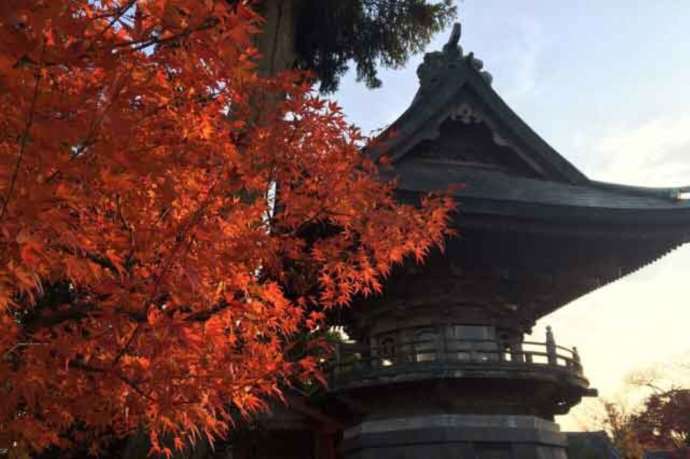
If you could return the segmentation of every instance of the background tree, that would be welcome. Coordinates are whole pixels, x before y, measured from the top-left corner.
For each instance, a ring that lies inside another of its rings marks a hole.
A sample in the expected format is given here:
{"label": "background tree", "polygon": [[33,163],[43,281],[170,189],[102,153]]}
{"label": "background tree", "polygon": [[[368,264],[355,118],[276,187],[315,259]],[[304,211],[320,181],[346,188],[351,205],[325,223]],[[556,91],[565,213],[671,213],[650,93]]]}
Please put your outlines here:
{"label": "background tree", "polygon": [[[56,445],[91,444],[95,451],[102,436],[123,437],[142,428],[149,432],[154,451],[170,453],[158,439],[169,438],[174,446],[226,434],[236,418],[263,408],[266,397],[280,396],[281,386],[292,380],[312,380],[319,376],[314,356],[295,351],[295,336],[317,336],[324,310],[347,304],[354,295],[378,291],[382,277],[408,254],[420,260],[432,245],[443,243],[450,199],[426,198],[419,207],[400,205],[392,196],[393,185],[377,180],[375,166],[361,156],[359,131],[346,125],[338,108],[317,98],[295,73],[267,80],[256,76],[252,43],[260,21],[246,3],[215,0],[9,0],[0,2],[0,327],[0,447],[15,455]],[[272,212],[277,199],[281,212]]]}
{"label": "background tree", "polygon": [[645,396],[640,407],[632,417],[631,422],[637,435],[638,440],[648,449],[665,449],[690,447],[690,388],[690,367],[687,360],[690,356],[686,355],[673,362],[642,369],[631,374],[627,379],[631,386],[645,391]]}
{"label": "background tree", "polygon": [[258,38],[258,48],[264,56],[260,67],[267,74],[294,67],[312,71],[320,82],[322,91],[333,91],[337,88],[340,77],[347,71],[351,62],[355,66],[358,80],[363,81],[370,87],[378,87],[381,83],[377,76],[377,66],[401,67],[411,54],[423,51],[435,33],[447,26],[456,16],[456,9],[450,0],[431,1],[427,0],[265,0],[259,4],[260,12],[267,19],[262,33]]}
{"label": "background tree", "polygon": [[621,404],[613,403],[609,401],[603,401],[604,414],[603,418],[600,422],[604,430],[610,437],[615,447],[621,455],[623,459],[643,459],[644,453],[644,448],[640,441],[633,421],[634,415],[626,410]]}
{"label": "background tree", "polygon": [[648,449],[671,449],[690,448],[690,389],[673,389],[652,394],[645,400],[642,410],[632,417],[631,423],[634,427],[638,441]]}
{"label": "background tree", "polygon": [[675,450],[690,447],[690,392],[687,388],[690,376],[686,360],[688,356],[682,356],[676,361],[642,368],[630,373],[625,380],[626,390],[616,401],[608,400],[601,401],[601,414],[591,416],[595,420],[593,428],[605,430],[623,457],[631,459],[642,458],[645,450]]}

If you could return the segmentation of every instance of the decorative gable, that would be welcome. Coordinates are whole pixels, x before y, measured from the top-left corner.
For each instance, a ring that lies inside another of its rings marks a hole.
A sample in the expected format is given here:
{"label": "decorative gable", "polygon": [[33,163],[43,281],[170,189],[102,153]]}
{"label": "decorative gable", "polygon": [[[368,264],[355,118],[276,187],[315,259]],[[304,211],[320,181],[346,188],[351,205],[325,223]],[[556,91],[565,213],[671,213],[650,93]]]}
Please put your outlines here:
{"label": "decorative gable", "polygon": [[483,114],[466,102],[458,106],[438,128],[436,138],[423,140],[415,146],[401,159],[400,163],[421,162],[429,163],[444,164],[449,167],[479,168],[496,170],[511,175],[533,178],[540,177],[539,171],[522,159],[514,147],[499,134],[495,130]]}
{"label": "decorative gable", "polygon": [[492,76],[483,69],[483,63],[472,54],[464,55],[459,43],[460,29],[458,24],[443,51],[428,53],[418,69],[420,87],[411,105],[377,140],[376,144],[367,151],[374,160],[384,154],[390,158],[394,165],[405,166],[407,173],[415,174],[409,163],[420,162],[445,164],[448,168],[464,168],[471,167],[495,169],[509,175],[568,184],[585,184],[590,181],[578,170],[554,150],[519,118],[491,87]]}

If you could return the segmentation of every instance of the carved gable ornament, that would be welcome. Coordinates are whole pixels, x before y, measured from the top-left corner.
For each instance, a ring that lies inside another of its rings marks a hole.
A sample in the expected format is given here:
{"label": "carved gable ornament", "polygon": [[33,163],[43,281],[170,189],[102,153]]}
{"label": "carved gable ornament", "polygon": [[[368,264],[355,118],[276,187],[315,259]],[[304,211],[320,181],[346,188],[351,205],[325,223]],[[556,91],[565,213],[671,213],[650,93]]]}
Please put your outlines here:
{"label": "carved gable ornament", "polygon": [[[373,159],[385,154],[396,164],[409,166],[416,162],[425,162],[427,170],[434,161],[447,169],[453,165],[459,168],[474,167],[481,169],[491,168],[512,176],[542,179],[557,182],[575,184],[586,183],[588,179],[537,135],[531,128],[510,109],[491,86],[492,76],[483,69],[483,63],[471,53],[464,55],[459,43],[462,28],[457,24],[442,51],[427,53],[417,71],[420,86],[411,105],[379,138],[377,144],[368,151]],[[414,181],[414,168],[404,167],[410,179]]]}
{"label": "carved gable ornament", "polygon": [[538,176],[516,151],[516,148],[497,132],[493,122],[481,111],[472,106],[469,102],[462,102],[455,107],[444,121],[439,124],[433,133],[411,150],[403,161],[407,163],[418,161],[440,163],[462,167],[473,167],[497,170],[507,174],[528,177]]}

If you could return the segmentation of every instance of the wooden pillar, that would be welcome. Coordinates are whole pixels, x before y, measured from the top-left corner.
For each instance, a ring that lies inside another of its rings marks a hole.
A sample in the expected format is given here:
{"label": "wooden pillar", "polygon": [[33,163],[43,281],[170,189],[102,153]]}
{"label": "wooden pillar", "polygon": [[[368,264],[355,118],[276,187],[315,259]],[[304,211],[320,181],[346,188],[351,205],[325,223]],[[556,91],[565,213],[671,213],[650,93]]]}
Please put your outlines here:
{"label": "wooden pillar", "polygon": [[581,359],[580,358],[577,347],[573,347],[573,361],[577,371],[580,372],[582,371]]}
{"label": "wooden pillar", "polygon": [[522,334],[518,333],[513,337],[512,336],[510,344],[511,356],[511,361],[517,363],[525,363],[525,358],[522,347]]}

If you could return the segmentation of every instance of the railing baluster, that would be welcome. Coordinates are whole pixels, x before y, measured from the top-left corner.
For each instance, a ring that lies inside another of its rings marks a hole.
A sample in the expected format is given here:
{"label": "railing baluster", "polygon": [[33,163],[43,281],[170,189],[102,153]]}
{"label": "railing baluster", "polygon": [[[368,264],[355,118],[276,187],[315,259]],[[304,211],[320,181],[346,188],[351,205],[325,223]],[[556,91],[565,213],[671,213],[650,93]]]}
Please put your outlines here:
{"label": "railing baluster", "polygon": [[547,361],[549,365],[557,366],[557,361],[556,346],[554,336],[551,327],[547,325],[546,330],[546,341]]}
{"label": "railing baluster", "polygon": [[[441,326],[436,336],[423,339],[405,339],[387,344],[379,341],[374,337],[362,343],[338,343],[334,345],[333,365],[330,377],[337,386],[359,378],[375,377],[379,373],[390,375],[398,371],[427,371],[424,366],[433,361],[453,367],[462,367],[463,364],[504,366],[509,364],[514,367],[533,365],[554,368],[580,375],[582,371],[580,357],[576,348],[570,349],[556,345],[551,330],[547,331],[546,343],[512,341],[507,343],[497,339],[491,340],[454,339],[446,334]],[[406,336],[403,332],[397,331],[396,336]]]}

